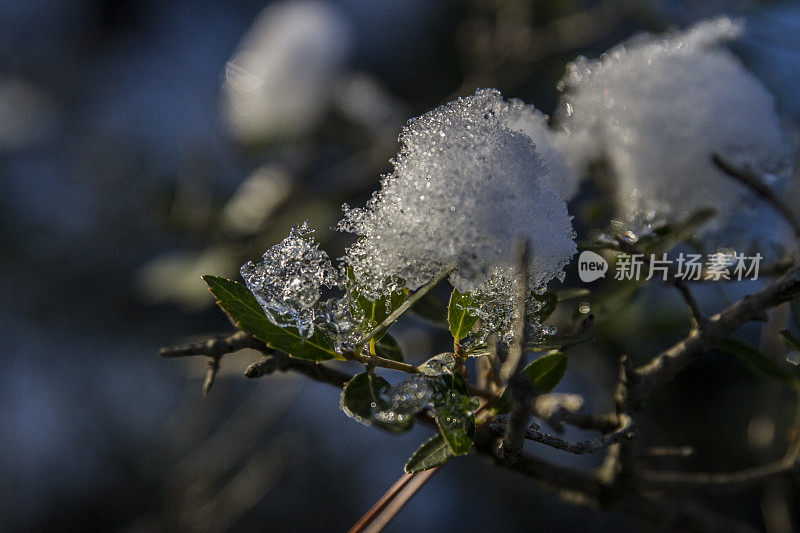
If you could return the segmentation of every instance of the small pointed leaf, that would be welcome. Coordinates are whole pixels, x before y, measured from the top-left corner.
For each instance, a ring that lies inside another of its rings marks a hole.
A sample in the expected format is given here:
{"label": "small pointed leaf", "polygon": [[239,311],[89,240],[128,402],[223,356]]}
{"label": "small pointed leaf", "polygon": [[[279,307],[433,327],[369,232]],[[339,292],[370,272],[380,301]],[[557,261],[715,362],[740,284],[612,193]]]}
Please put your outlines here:
{"label": "small pointed leaf", "polygon": [[297,358],[315,361],[321,361],[343,357],[335,351],[332,340],[318,331],[309,338],[303,337],[296,328],[277,326],[270,321],[253,295],[243,284],[217,276],[207,275],[202,277],[216,298],[218,304],[232,320],[237,328],[250,333],[264,342],[270,347]]}
{"label": "small pointed leaf", "polygon": [[479,318],[474,312],[476,304],[473,298],[468,294],[464,294],[455,289],[452,292],[448,308],[448,320],[450,332],[457,343],[469,333]]}
{"label": "small pointed leaf", "polygon": [[446,352],[434,356],[430,358],[422,364],[417,367],[420,373],[430,376],[439,376],[443,374],[449,374],[453,372],[456,362],[454,353]]}
{"label": "small pointed leaf", "polygon": [[396,340],[390,334],[385,334],[380,340],[375,343],[375,347],[376,355],[388,359],[399,362],[404,362],[402,350]]}
{"label": "small pointed leaf", "polygon": [[374,406],[382,404],[381,394],[392,386],[385,379],[374,373],[364,372],[355,376],[344,385],[340,400],[340,407],[348,416],[365,425],[375,425],[384,429],[396,432],[406,431],[412,427],[414,422],[413,417],[401,423],[393,423],[377,422],[371,418]]}
{"label": "small pointed leaf", "polygon": [[536,386],[541,393],[549,393],[556,387],[563,377],[567,369],[567,360],[566,355],[562,352],[551,352],[540,357],[527,365],[523,370],[525,374]]}
{"label": "small pointed leaf", "polygon": [[447,462],[454,455],[440,433],[433,437],[421,445],[408,461],[404,468],[405,472],[410,474],[434,468]]}

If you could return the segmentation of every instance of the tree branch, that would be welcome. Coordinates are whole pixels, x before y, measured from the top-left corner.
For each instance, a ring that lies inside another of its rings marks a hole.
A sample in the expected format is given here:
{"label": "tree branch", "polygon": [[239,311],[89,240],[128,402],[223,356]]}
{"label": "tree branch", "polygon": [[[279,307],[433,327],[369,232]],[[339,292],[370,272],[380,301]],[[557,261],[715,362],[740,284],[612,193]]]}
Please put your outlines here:
{"label": "tree branch", "polygon": [[220,358],[223,355],[244,349],[254,349],[266,354],[273,351],[261,341],[244,331],[238,331],[228,336],[217,335],[205,341],[162,348],[158,351],[161,357],[169,358],[201,355]]}
{"label": "tree branch", "polygon": [[353,376],[349,374],[322,364],[292,358],[280,352],[273,352],[260,361],[251,364],[245,371],[245,376],[249,378],[256,378],[265,376],[278,371],[283,372],[291,370],[302,374],[316,381],[342,388]]}
{"label": "tree branch", "polygon": [[[582,441],[572,442],[542,431],[536,426],[529,426],[525,433],[525,438],[551,447],[560,450],[575,454],[592,453],[606,448],[623,440],[635,438],[636,432],[632,418],[622,413],[620,419],[622,425],[612,432],[602,436]],[[506,431],[506,424],[499,420],[490,425],[491,430],[501,436]]]}
{"label": "tree branch", "polygon": [[770,204],[787,221],[794,232],[797,239],[800,240],[800,219],[798,218],[795,210],[791,208],[779,198],[765,182],[765,180],[750,168],[738,168],[728,162],[718,154],[712,154],[713,163],[721,170],[753,191]]}
{"label": "tree branch", "polygon": [[508,383],[508,397],[511,410],[508,423],[505,429],[505,437],[502,443],[501,451],[506,460],[513,462],[522,452],[525,436],[526,428],[531,417],[530,406],[532,400],[538,392],[521,373],[524,363],[524,355],[526,343],[527,315],[526,303],[529,295],[528,278],[528,270],[529,260],[527,239],[523,239],[520,244],[519,257],[517,262],[515,303],[514,338],[509,346],[507,359],[502,365],[499,372],[500,378]]}
{"label": "tree branch", "polygon": [[708,319],[703,325],[692,330],[686,338],[656,356],[648,363],[636,369],[633,374],[630,386],[634,394],[641,400],[647,397],[657,387],[670,381],[687,366],[696,360],[699,355],[718,344],[743,325],[751,321],[767,321],[766,311],[785,302],[800,296],[800,266],[795,266],[785,274],[763,289],[746,297]]}

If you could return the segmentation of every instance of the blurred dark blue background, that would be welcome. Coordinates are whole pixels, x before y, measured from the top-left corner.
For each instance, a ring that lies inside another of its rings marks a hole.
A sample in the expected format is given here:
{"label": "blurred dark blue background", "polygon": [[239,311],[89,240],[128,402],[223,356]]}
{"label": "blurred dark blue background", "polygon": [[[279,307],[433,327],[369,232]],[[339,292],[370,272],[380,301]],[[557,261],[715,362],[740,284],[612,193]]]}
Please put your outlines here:
{"label": "blurred dark blue background", "polygon": [[[479,86],[492,86],[552,112],[558,97],[554,86],[568,61],[580,53],[595,55],[640,29],[661,30],[721,12],[748,16],[748,35],[735,49],[777,94],[790,122],[800,113],[800,7],[769,2],[587,1],[474,2],[409,0],[294,1],[269,6],[263,1],[5,1],[0,4],[0,244],[0,340],[0,527],[32,529],[215,530],[223,529],[338,530],[350,526],[401,472],[404,461],[428,433],[423,428],[398,438],[357,425],[338,411],[338,392],[287,374],[249,382],[241,372],[257,355],[245,353],[225,358],[219,379],[208,398],[199,394],[205,361],[159,360],[156,350],[163,345],[230,329],[198,277],[206,272],[234,276],[240,265],[280,239],[292,224],[308,218],[334,257],[348,242],[332,231],[343,202],[364,203],[397,148],[396,137],[404,120]],[[567,507],[526,481],[500,472],[472,457],[448,465],[399,516],[392,530],[593,529],[636,526],[623,518]],[[614,380],[613,363],[602,354],[586,353],[560,388],[592,395]],[[397,333],[408,353],[432,353],[441,341],[424,323],[410,322]],[[558,461],[584,468],[602,459],[545,454]],[[610,396],[597,393],[592,408],[610,408]],[[749,517],[758,507],[748,499],[737,511]],[[573,16],[588,11],[590,25]]]}

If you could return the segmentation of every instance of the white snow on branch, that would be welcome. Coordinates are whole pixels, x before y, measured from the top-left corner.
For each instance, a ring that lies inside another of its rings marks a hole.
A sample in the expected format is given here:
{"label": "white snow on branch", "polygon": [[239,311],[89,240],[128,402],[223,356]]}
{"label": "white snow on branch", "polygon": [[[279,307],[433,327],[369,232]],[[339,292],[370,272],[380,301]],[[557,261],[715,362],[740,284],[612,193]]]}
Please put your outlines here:
{"label": "white snow on branch", "polygon": [[331,4],[313,0],[290,0],[271,5],[261,13],[241,43],[238,50],[226,67],[226,79],[223,89],[223,105],[227,119],[234,133],[243,141],[254,142],[298,136],[308,132],[321,117],[335,94],[335,86],[353,47],[353,32],[348,20]]}
{"label": "white snow on branch", "polygon": [[598,157],[606,158],[617,181],[617,215],[636,229],[645,229],[652,223],[677,221],[704,208],[713,208],[719,214],[710,229],[721,229],[729,222],[751,216],[755,199],[751,192],[716,168],[711,159],[713,153],[718,153],[736,165],[748,165],[761,173],[779,175],[788,172],[787,149],[772,93],[722,44],[740,35],[741,26],[723,17],[700,23],[685,32],[662,35],[643,34],[593,60],[580,57],[570,65],[560,87],[565,93],[562,109],[563,125],[569,133],[570,161],[580,168]]}
{"label": "white snow on branch", "polygon": [[550,181],[548,164],[529,136],[516,130],[520,122],[530,118],[535,128],[543,127],[543,117],[517,103],[507,104],[497,90],[479,90],[473,95],[453,101],[410,121],[400,135],[401,150],[394,162],[394,171],[382,178],[380,189],[362,210],[346,207],[339,229],[357,234],[361,238],[349,249],[345,261],[352,266],[358,283],[373,297],[402,285],[413,291],[454,263],[460,268],[449,277],[454,286],[463,292],[487,290],[492,279],[511,267],[517,246],[523,238],[528,240],[531,259],[529,274],[531,287],[540,288],[549,280],[563,275],[563,269],[576,250],[571,220],[561,193]]}

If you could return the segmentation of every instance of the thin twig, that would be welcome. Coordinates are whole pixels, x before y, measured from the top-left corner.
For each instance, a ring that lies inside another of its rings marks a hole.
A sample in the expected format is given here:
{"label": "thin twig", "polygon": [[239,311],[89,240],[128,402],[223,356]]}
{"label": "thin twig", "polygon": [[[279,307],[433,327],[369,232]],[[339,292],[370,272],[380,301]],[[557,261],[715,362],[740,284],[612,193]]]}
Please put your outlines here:
{"label": "thin twig", "polygon": [[257,350],[263,353],[270,353],[272,350],[261,341],[244,331],[238,331],[235,333],[227,336],[217,335],[207,340],[199,342],[161,348],[158,353],[162,357],[169,358],[191,356],[203,356],[220,357],[226,354],[248,348]]}
{"label": "thin twig", "polygon": [[749,188],[770,204],[780,214],[784,217],[793,230],[797,239],[800,240],[800,218],[796,215],[796,210],[791,208],[776,195],[766,183],[765,180],[749,167],[741,168],[735,166],[723,158],[718,154],[714,153],[712,157],[713,162],[719,169]]}
{"label": "thin twig", "polygon": [[508,383],[509,399],[511,410],[508,423],[505,429],[505,437],[502,443],[502,453],[506,460],[512,462],[516,460],[522,453],[526,431],[531,415],[530,405],[536,394],[535,390],[521,373],[523,367],[527,333],[527,314],[526,303],[529,295],[528,278],[529,255],[527,239],[521,241],[516,273],[515,316],[513,325],[514,331],[514,337],[508,349],[508,355],[499,372],[500,378]]}
{"label": "thin twig", "polygon": [[378,325],[374,328],[361,339],[358,344],[362,345],[366,343],[377,334],[391,326],[401,315],[435,287],[457,268],[457,264],[452,264],[447,267],[437,276],[421,287],[405,300],[398,308],[393,311]]}
{"label": "thin twig", "polygon": [[632,378],[636,380],[632,385],[635,394],[643,400],[657,387],[672,380],[675,376],[705,351],[712,348],[746,323],[753,321],[764,321],[768,319],[765,311],[800,296],[800,266],[795,266],[781,277],[761,290],[744,298],[711,317],[700,327],[691,331],[684,339],[656,356],[648,363],[636,369]]}
{"label": "thin twig", "polygon": [[441,467],[436,467],[428,470],[411,474],[404,474],[349,531],[349,533],[376,533],[382,530],[417,492]]}
{"label": "thin twig", "polygon": [[342,388],[346,382],[352,379],[352,375],[324,365],[292,358],[280,352],[275,352],[266,356],[262,360],[252,364],[245,370],[245,376],[249,378],[258,378],[279,371],[283,372],[291,370],[302,374],[316,381]]}
{"label": "thin twig", "polygon": [[[529,426],[525,433],[525,439],[535,441],[553,448],[575,454],[593,453],[606,448],[611,445],[627,439],[635,438],[636,432],[632,418],[622,413],[619,417],[623,424],[614,431],[603,436],[576,442],[569,441],[542,431],[536,426]],[[491,429],[498,435],[502,435],[506,429],[506,424],[499,420],[490,425]]]}

